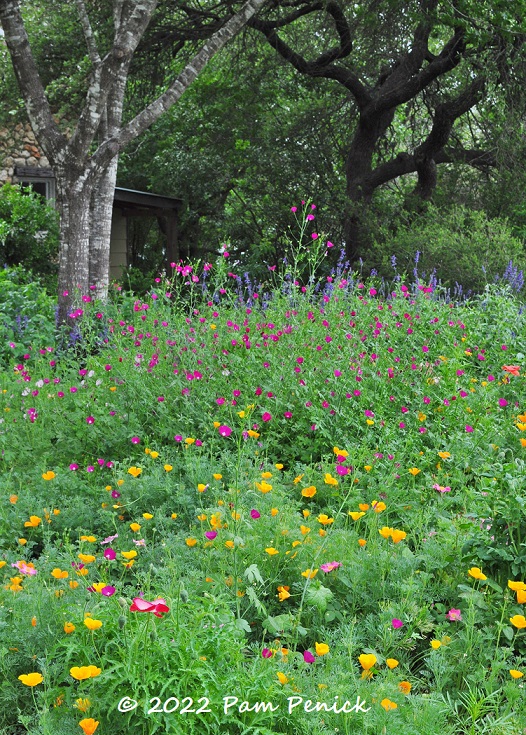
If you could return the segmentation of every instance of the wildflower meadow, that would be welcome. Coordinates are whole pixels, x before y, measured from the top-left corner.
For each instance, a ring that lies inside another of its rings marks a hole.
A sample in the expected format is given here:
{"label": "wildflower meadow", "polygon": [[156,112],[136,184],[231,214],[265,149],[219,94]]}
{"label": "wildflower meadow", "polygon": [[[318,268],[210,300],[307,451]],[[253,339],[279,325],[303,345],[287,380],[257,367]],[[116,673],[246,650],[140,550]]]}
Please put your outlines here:
{"label": "wildflower meadow", "polygon": [[4,735],[112,735],[161,733],[255,735],[322,733],[405,735],[517,734],[526,732],[526,468],[525,315],[514,272],[469,298],[448,291],[429,274],[397,273],[395,257],[391,282],[351,270],[325,235],[316,232],[315,206],[292,208],[298,229],[284,263],[269,263],[264,283],[238,272],[226,245],[213,263],[173,263],[143,298],[114,288],[109,303],[94,302],[90,294],[79,294],[72,335],[55,337],[53,300],[34,283],[18,283],[15,270],[1,274],[0,293],[18,297],[16,314],[3,305],[0,388],[0,732]]}

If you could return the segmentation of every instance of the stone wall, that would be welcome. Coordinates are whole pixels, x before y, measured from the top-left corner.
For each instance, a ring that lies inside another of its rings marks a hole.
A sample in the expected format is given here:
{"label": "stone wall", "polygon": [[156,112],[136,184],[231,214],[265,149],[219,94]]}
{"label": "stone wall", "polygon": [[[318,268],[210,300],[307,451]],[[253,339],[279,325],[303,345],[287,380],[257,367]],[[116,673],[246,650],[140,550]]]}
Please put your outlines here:
{"label": "stone wall", "polygon": [[7,182],[12,183],[13,179],[15,166],[26,166],[40,168],[50,168],[49,160],[41,153],[30,124],[18,123],[9,128],[0,129],[0,184]]}

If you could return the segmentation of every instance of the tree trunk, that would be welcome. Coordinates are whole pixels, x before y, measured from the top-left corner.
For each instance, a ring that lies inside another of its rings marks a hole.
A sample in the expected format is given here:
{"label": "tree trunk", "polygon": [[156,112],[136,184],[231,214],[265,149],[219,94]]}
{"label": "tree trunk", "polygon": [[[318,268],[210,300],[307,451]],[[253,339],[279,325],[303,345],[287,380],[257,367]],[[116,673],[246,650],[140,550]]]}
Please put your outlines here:
{"label": "tree trunk", "polygon": [[89,249],[89,285],[95,285],[94,296],[103,301],[107,298],[109,280],[111,229],[115,188],[117,173],[118,157],[116,156],[109,165],[95,184],[92,196]]}
{"label": "tree trunk", "polygon": [[58,290],[58,324],[67,324],[72,327],[76,318],[71,316],[73,306],[80,306],[81,296],[89,294],[89,239],[90,203],[92,191],[92,185],[80,171],[57,171],[56,175],[57,189],[57,201],[60,217],[60,236]]}
{"label": "tree trunk", "polygon": [[373,170],[373,158],[379,139],[383,137],[394,116],[394,109],[390,109],[378,114],[367,115],[367,108],[362,113],[348,153],[345,169],[346,173],[346,192],[349,204],[344,216],[344,235],[346,254],[352,265],[356,262],[360,254],[367,250],[368,239],[367,234],[367,213],[373,197],[375,186],[372,178]]}

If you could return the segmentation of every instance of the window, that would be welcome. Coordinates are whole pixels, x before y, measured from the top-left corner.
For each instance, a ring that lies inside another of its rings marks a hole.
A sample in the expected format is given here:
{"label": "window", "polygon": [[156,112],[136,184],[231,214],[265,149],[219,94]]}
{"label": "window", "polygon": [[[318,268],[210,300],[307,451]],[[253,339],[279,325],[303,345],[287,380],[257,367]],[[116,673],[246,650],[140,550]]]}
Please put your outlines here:
{"label": "window", "polygon": [[41,169],[30,167],[17,166],[15,169],[15,175],[13,183],[19,184],[24,187],[29,187],[35,192],[47,200],[54,201],[56,196],[55,179],[52,173],[49,169]]}

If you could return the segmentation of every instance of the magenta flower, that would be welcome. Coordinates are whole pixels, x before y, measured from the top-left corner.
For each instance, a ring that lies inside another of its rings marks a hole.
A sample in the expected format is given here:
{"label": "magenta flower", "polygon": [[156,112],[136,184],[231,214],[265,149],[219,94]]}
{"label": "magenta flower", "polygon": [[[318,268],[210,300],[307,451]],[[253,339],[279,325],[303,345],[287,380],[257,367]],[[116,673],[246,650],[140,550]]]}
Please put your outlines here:
{"label": "magenta flower", "polygon": [[465,430],[468,434],[469,433],[473,432],[473,427],[469,425],[467,425],[465,426]]}
{"label": "magenta flower", "polygon": [[104,554],[103,554],[106,559],[110,560],[114,560],[116,557],[116,553],[111,547],[106,549],[105,548]]}
{"label": "magenta flower", "polygon": [[506,399],[501,398],[498,402],[500,407],[504,407],[508,405],[508,403]]}
{"label": "magenta flower", "polygon": [[218,427],[218,431],[221,436],[224,437],[228,438],[232,434],[232,430],[229,426],[225,425],[222,425]]}
{"label": "magenta flower", "polygon": [[462,620],[461,611],[458,609],[451,608],[446,615],[447,619],[451,621],[460,621]]}
{"label": "magenta flower", "polygon": [[73,463],[69,465],[69,469],[72,471],[75,471],[79,469],[79,465],[75,463]]}
{"label": "magenta flower", "polygon": [[311,664],[315,661],[315,657],[310,651],[306,650],[303,654],[304,662],[310,664]]}
{"label": "magenta flower", "polygon": [[135,436],[134,435],[131,439],[131,443],[134,444],[139,444],[141,440],[140,439],[139,437]]}
{"label": "magenta flower", "polygon": [[252,509],[250,512],[250,514],[253,519],[257,519],[261,517],[261,515],[256,509]]}
{"label": "magenta flower", "polygon": [[264,648],[262,651],[262,657],[265,658],[271,658],[272,656],[273,655],[271,650],[267,648]]}
{"label": "magenta flower", "polygon": [[182,435],[175,435],[174,437],[174,441],[179,442],[181,442],[183,439]]}
{"label": "magenta flower", "polygon": [[269,422],[272,418],[271,414],[268,412],[264,412],[262,416],[262,421],[267,422]]}
{"label": "magenta flower", "polygon": [[217,531],[213,530],[214,531],[209,531],[205,532],[205,536],[208,540],[212,541],[213,540],[217,537]]}
{"label": "magenta flower", "polygon": [[403,626],[403,622],[399,619],[395,619],[392,619],[392,626],[394,629],[398,629],[402,627]]}
{"label": "magenta flower", "polygon": [[88,416],[86,419],[86,423],[91,425],[95,423],[95,418],[91,416]]}

